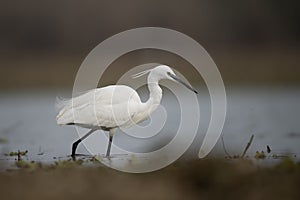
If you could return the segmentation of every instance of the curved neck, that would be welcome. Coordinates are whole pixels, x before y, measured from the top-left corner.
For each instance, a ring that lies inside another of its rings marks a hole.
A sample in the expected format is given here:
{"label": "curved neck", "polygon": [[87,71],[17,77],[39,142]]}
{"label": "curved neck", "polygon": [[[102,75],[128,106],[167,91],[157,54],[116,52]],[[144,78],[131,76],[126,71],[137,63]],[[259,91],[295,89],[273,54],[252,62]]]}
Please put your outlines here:
{"label": "curved neck", "polygon": [[162,90],[159,85],[158,83],[150,83],[152,84],[148,84],[148,88],[150,92],[149,98],[147,102],[145,103],[151,103],[152,105],[155,104],[160,104],[160,103],[162,96]]}
{"label": "curved neck", "polygon": [[148,88],[150,93],[149,98],[146,103],[147,107],[152,109],[150,110],[154,111],[157,108],[161,101],[162,95],[162,90],[159,85],[159,83],[158,85],[159,79],[154,76],[150,73],[148,77]]}

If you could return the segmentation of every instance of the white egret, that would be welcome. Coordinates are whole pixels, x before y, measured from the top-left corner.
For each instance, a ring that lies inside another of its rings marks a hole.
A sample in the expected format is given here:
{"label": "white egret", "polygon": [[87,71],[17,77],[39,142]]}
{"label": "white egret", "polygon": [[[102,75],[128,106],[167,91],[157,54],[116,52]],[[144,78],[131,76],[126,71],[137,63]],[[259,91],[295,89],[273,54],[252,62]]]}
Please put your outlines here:
{"label": "white egret", "polygon": [[59,103],[63,105],[56,118],[58,125],[76,125],[82,127],[92,129],[72,145],[72,156],[75,160],[75,154],[78,144],[90,135],[95,131],[101,129],[105,131],[109,131],[109,141],[106,154],[106,158],[110,156],[110,151],[114,133],[118,127],[129,127],[147,119],[160,103],[162,96],[162,90],[159,85],[159,81],[163,79],[167,79],[179,82],[189,89],[196,93],[198,92],[191,87],[191,86],[179,79],[171,68],[165,65],[160,65],[152,69],[141,72],[132,77],[136,78],[149,73],[147,81],[150,94],[149,98],[146,102],[142,102],[137,92],[130,87],[123,85],[112,85],[91,90],[79,96],[67,100],[63,100]]}

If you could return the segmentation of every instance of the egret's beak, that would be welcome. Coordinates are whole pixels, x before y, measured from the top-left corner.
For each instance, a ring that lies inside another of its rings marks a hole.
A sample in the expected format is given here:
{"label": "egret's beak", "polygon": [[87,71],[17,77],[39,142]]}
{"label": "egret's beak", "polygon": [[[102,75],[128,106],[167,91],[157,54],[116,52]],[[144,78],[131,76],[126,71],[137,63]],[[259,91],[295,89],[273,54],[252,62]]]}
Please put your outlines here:
{"label": "egret's beak", "polygon": [[189,89],[195,93],[198,94],[198,92],[192,87],[183,81],[175,75],[174,75],[170,73],[168,73],[168,75],[178,82],[185,86],[185,87]]}

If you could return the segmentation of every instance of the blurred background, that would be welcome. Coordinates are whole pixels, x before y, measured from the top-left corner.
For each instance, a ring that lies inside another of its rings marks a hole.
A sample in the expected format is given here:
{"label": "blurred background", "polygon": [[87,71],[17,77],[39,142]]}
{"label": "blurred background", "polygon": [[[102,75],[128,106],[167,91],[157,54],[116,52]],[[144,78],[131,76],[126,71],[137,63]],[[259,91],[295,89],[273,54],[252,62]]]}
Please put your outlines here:
{"label": "blurred background", "polygon": [[[250,134],[255,133],[260,140],[256,142],[257,146],[252,150],[263,149],[269,144],[280,152],[285,151],[296,153],[300,152],[297,146],[300,138],[299,113],[300,92],[299,88],[300,78],[300,50],[299,1],[262,0],[234,1],[188,0],[141,1],[137,0],[117,1],[102,1],[98,0],[74,1],[61,0],[45,1],[32,0],[22,1],[1,1],[0,14],[0,120],[0,136],[9,143],[1,148],[3,153],[16,148],[27,149],[32,146],[34,152],[44,151],[68,154],[69,146],[64,145],[78,138],[73,128],[60,128],[55,125],[54,98],[62,94],[70,96],[76,73],[87,54],[97,45],[110,36],[129,29],[148,26],[163,27],[179,31],[193,38],[207,50],[219,68],[227,90],[228,100],[228,110],[224,133],[231,147],[239,150],[248,140]],[[197,88],[202,88],[201,77],[196,75],[187,62],[170,53],[154,50],[141,50],[124,55],[113,63],[107,72],[108,76],[100,81],[101,86],[115,83],[121,75],[133,66],[149,62],[159,62],[168,64],[181,72]],[[200,94],[204,109],[209,106],[206,92]],[[200,144],[194,144],[196,150]]]}
{"label": "blurred background", "polygon": [[[282,86],[299,84],[299,56],[300,30],[299,21],[300,15],[298,11],[300,4],[297,0],[285,2],[277,0],[231,1],[190,0],[186,1],[131,1],[68,1],[64,0],[40,2],[36,0],[20,1],[12,1],[2,1],[0,9],[0,23],[1,27],[0,36],[0,55],[1,59],[0,84],[1,90],[14,89],[71,87],[77,70],[83,60],[94,47],[107,38],[122,31],[136,27],[153,26],[169,28],[179,31],[195,39],[208,51],[221,71],[225,84],[276,84]],[[139,56],[133,58],[139,60]]]}

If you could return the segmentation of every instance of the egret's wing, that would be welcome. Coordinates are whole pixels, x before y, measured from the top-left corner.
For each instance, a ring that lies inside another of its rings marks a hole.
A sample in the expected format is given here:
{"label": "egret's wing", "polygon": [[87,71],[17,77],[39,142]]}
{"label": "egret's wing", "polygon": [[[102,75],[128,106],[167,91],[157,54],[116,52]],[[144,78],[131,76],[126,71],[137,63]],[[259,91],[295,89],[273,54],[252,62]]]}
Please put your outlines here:
{"label": "egret's wing", "polygon": [[110,128],[112,127],[123,126],[132,122],[132,119],[136,111],[128,108],[128,103],[122,103],[124,104],[106,105],[85,104],[77,108],[66,111],[62,116],[58,118],[58,124],[65,124],[72,123],[81,125],[85,125],[85,127],[105,127]]}
{"label": "egret's wing", "polygon": [[126,126],[130,124],[132,124],[133,120],[132,119],[137,111],[138,107],[135,107],[132,105],[136,103],[134,102],[129,101],[131,102],[111,105],[97,106],[95,106],[95,113],[97,122],[99,126],[109,127],[113,127]]}
{"label": "egret's wing", "polygon": [[64,100],[63,104],[66,106],[71,106],[75,107],[88,103],[94,103],[95,100],[98,104],[104,105],[107,104],[117,104],[126,102],[129,99],[133,99],[136,101],[140,101],[140,99],[136,91],[129,87],[124,85],[111,85],[113,86],[109,86],[101,88],[94,89],[87,92],[81,95],[68,100]]}
{"label": "egret's wing", "polygon": [[84,94],[66,101],[64,103],[65,106],[61,110],[57,116],[57,123],[60,124],[76,123],[81,124],[88,124],[92,126],[99,126],[112,127],[119,126],[123,124],[130,119],[133,114],[133,111],[128,111],[128,106],[131,105],[131,110],[133,109],[132,104],[136,103],[140,103],[140,99],[137,93],[131,88],[127,86],[123,86],[109,86],[102,88],[98,88],[90,91]]}

